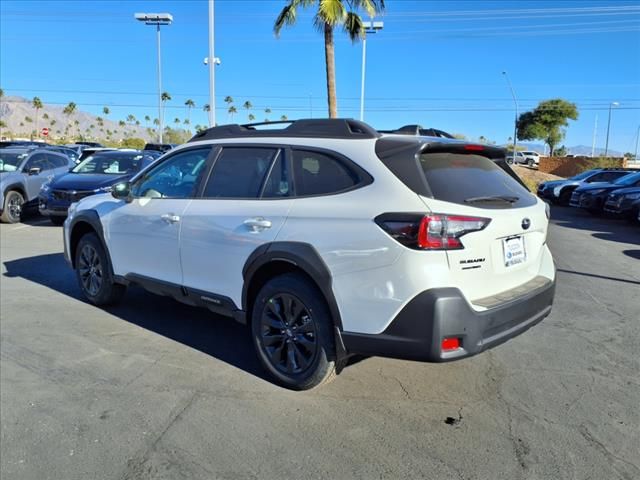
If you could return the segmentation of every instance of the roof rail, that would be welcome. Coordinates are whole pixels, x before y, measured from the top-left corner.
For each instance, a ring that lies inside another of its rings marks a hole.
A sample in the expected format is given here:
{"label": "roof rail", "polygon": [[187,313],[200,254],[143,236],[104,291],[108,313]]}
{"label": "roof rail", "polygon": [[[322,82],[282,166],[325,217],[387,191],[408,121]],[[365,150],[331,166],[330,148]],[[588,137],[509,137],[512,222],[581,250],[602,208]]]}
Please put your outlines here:
{"label": "roof rail", "polygon": [[[363,139],[378,138],[381,134],[366,123],[353,119],[302,119],[298,120],[254,123],[241,125],[232,124],[213,127],[198,133],[188,141],[193,142],[205,140],[222,139],[243,137],[314,137],[344,139]],[[255,127],[277,125],[288,124],[286,128],[268,129],[259,129]]]}

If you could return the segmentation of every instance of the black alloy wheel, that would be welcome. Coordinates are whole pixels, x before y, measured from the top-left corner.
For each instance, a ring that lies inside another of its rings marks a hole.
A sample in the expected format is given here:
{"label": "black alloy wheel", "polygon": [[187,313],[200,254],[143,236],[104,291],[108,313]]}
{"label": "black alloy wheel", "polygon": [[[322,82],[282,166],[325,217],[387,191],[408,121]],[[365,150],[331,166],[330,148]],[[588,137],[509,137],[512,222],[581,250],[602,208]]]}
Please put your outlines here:
{"label": "black alloy wheel", "polygon": [[92,245],[87,243],[83,245],[83,246],[78,259],[78,269],[79,275],[83,289],[92,297],[98,296],[103,283],[104,273],[104,269],[97,251]]}
{"label": "black alloy wheel", "polygon": [[299,298],[287,293],[281,293],[273,296],[267,301],[262,312],[261,323],[261,340],[267,354],[273,366],[281,372],[288,375],[297,374],[304,374],[314,362],[318,350],[316,325],[313,318],[308,309]]}

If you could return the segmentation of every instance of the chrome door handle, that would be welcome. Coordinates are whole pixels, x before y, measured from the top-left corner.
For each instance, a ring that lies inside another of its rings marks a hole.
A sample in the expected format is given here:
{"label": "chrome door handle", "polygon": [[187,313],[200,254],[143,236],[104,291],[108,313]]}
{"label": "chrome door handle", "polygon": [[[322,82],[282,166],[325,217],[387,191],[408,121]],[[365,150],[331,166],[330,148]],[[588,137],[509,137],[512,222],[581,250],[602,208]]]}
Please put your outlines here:
{"label": "chrome door handle", "polygon": [[169,213],[161,215],[161,219],[167,223],[170,224],[174,224],[180,221],[180,216]]}
{"label": "chrome door handle", "polygon": [[256,218],[251,218],[244,221],[243,224],[249,228],[253,232],[257,232],[261,231],[265,229],[271,228],[272,222],[262,217],[254,217]]}

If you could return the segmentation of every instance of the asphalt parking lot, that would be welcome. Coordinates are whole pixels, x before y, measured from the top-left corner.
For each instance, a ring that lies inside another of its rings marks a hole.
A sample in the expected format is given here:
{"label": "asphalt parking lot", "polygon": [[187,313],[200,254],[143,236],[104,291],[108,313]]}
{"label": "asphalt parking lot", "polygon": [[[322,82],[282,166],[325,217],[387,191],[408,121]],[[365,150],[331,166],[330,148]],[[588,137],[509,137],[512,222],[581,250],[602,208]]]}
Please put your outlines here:
{"label": "asphalt parking lot", "polygon": [[271,383],[262,372],[242,325],[137,289],[130,289],[122,305],[105,311],[86,304],[62,255],[61,229],[36,216],[23,224],[0,226],[1,273],[0,278],[0,391],[1,437],[0,476],[4,479],[190,479],[283,478],[640,479],[640,228],[621,221],[595,218],[568,208],[554,207],[549,241],[558,269],[557,297],[552,314],[529,332],[491,351],[460,362],[437,365],[373,358],[353,362],[331,385],[305,393],[289,392]]}

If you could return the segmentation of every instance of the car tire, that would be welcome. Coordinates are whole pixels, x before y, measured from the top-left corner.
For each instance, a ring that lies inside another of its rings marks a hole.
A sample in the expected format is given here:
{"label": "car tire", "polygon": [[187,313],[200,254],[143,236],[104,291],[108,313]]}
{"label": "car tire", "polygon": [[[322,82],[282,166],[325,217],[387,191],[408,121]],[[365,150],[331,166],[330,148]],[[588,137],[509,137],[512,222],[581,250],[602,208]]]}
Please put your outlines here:
{"label": "car tire", "polygon": [[121,299],[127,287],[114,281],[108,256],[98,237],[95,233],[87,233],[80,240],[76,248],[75,261],[76,274],[79,285],[83,293],[89,302],[98,306],[104,306],[116,303]]}
{"label": "car tire", "polygon": [[573,192],[567,189],[563,190],[562,189],[558,198],[558,204],[561,205],[568,205],[569,203]]}
{"label": "car tire", "polygon": [[509,158],[507,158],[506,161],[507,164],[512,165],[514,164],[514,160]]}
{"label": "car tire", "polygon": [[262,365],[280,385],[295,390],[307,390],[329,382],[336,376],[336,359],[333,332],[333,322],[323,295],[315,285],[302,274],[290,273],[272,278],[261,289],[255,299],[251,314],[251,326],[253,343],[258,357]]}
{"label": "car tire", "polygon": [[5,223],[18,223],[21,218],[22,209],[24,204],[24,197],[19,191],[11,190],[5,194],[3,210],[0,220]]}
{"label": "car tire", "polygon": [[52,224],[56,226],[60,226],[64,224],[64,222],[66,219],[66,217],[60,216],[49,216],[49,219]]}
{"label": "car tire", "polygon": [[531,168],[533,168],[535,165],[535,161],[532,159],[528,159],[527,161],[527,165]]}

